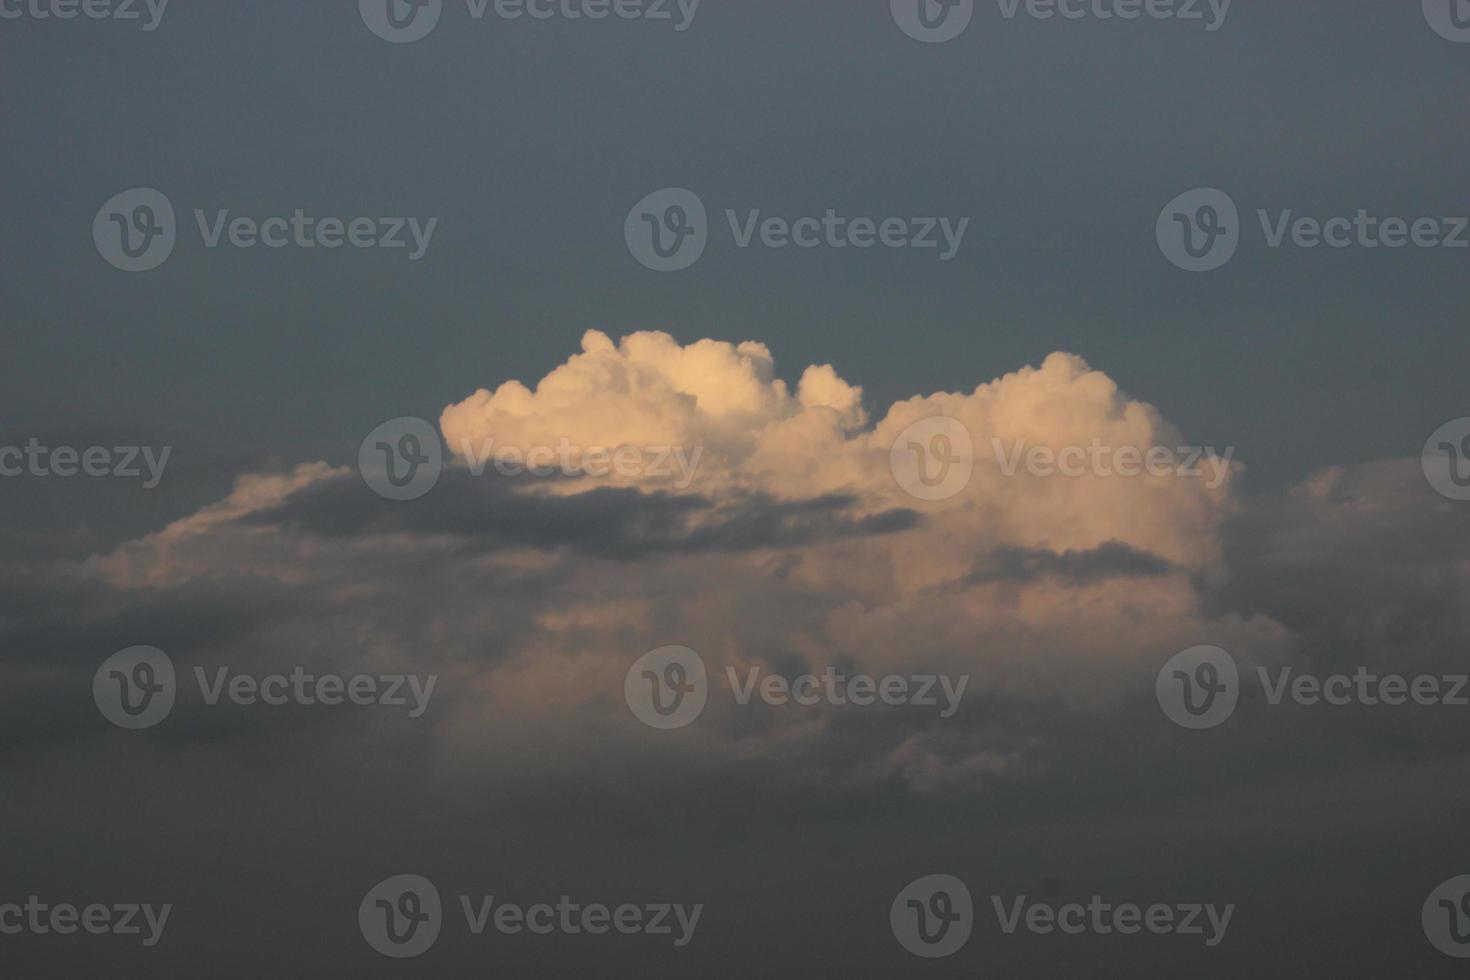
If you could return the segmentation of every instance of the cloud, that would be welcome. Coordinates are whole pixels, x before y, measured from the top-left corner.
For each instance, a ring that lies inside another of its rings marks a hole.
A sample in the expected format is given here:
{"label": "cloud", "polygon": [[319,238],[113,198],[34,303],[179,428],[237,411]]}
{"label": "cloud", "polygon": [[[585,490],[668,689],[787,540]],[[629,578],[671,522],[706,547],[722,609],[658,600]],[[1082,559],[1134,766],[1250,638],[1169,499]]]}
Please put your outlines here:
{"label": "cloud", "polygon": [[271,507],[243,515],[243,522],[258,526],[285,525],[315,534],[344,537],[366,534],[452,535],[465,545],[495,551],[521,547],[545,550],[562,548],[597,557],[631,560],[656,554],[793,548],[812,542],[897,532],[916,526],[921,516],[905,508],[852,517],[854,498],[837,494],[797,501],[780,501],[763,494],[746,494],[716,502],[702,497],[624,487],[596,487],[575,493],[537,493],[535,477],[502,478],[488,472],[479,478],[461,470],[448,472],[435,490],[432,507],[403,508],[368,493],[355,476],[341,473],[296,492]]}
{"label": "cloud", "polygon": [[[100,721],[74,697],[106,654],[140,642],[164,647],[184,667],[439,673],[434,709],[411,731],[379,720],[287,716],[260,729],[180,707],[164,744],[285,739],[306,723],[325,759],[341,738],[410,756],[444,792],[471,780],[515,798],[550,800],[581,781],[609,782],[610,805],[636,820],[653,786],[702,785],[713,802],[727,780],[757,778],[789,806],[822,801],[982,794],[1072,771],[1111,730],[1159,730],[1152,678],[1170,654],[1201,642],[1227,647],[1247,671],[1256,664],[1374,662],[1446,666],[1467,638],[1465,513],[1428,491],[1412,460],[1329,469],[1282,496],[1240,500],[1231,481],[1212,489],[1196,477],[1008,474],[980,451],[994,439],[1042,445],[1176,445],[1182,438],[1163,416],[1069,354],[956,393],[920,395],[869,413],[856,387],[828,368],[809,368],[791,396],[764,345],[703,342],[681,347],[660,333],[611,340],[589,333],[582,351],[531,389],[508,382],[445,410],[445,437],[624,444],[655,436],[707,441],[711,466],[687,489],[635,478],[508,478],[455,464],[427,496],[405,504],[379,499],[352,470],[322,462],[241,475],[231,493],[162,528],[85,559],[8,565],[1,631],[19,726],[43,717],[57,745],[88,738]],[[791,676],[831,667],[845,673],[968,675],[965,701],[952,719],[905,707],[735,705],[725,670]],[[674,735],[643,728],[622,701],[623,674],[642,653],[671,643],[696,648],[711,668],[712,702],[697,724]],[[890,447],[905,427],[935,414],[961,420],[978,449],[971,483],[949,500],[918,500],[900,486],[889,466]],[[1364,753],[1393,751],[1392,724]],[[1246,730],[1283,738],[1277,717]]]}
{"label": "cloud", "polygon": [[[890,450],[903,429],[926,418],[945,416],[964,424],[975,446],[975,473],[964,493],[923,509],[942,521],[935,538],[950,542],[929,564],[942,576],[951,562],[966,564],[977,545],[1085,551],[1115,541],[1195,569],[1218,558],[1218,525],[1233,508],[1229,481],[1212,488],[1208,479],[1154,476],[1120,479],[1103,473],[1058,480],[1007,471],[1001,462],[1015,444],[1055,449],[1099,443],[1114,449],[1180,446],[1182,437],[1153,407],[1126,397],[1109,378],[1071,354],[1053,353],[1041,366],[1018,371],[964,393],[938,393],[894,403],[870,426],[860,387],[841,379],[830,365],[806,367],[793,397],[763,343],[702,340],[683,347],[663,332],[634,333],[615,344],[605,335],[592,330],[583,337],[582,350],[533,386],[510,380],[445,408],[440,421],[449,449],[467,463],[484,458],[484,446],[527,448],[568,443],[575,447],[672,446],[704,450],[697,477],[688,491],[711,497],[743,492],[766,493],[777,499],[805,499],[830,494],[852,494],[873,511],[914,506],[915,500],[896,483],[890,468]],[[647,488],[668,486],[666,480],[633,475],[622,482]],[[571,480],[561,491],[585,490],[584,481]]]}
{"label": "cloud", "polygon": [[976,568],[963,580],[967,585],[1001,581],[1030,582],[1046,577],[1058,578],[1078,585],[1101,581],[1115,577],[1144,577],[1165,575],[1173,566],[1156,556],[1138,550],[1113,540],[1091,550],[1058,553],[1044,549],[1004,548],[997,550],[977,563]]}
{"label": "cloud", "polygon": [[[985,452],[995,440],[1047,445],[1177,445],[1181,436],[1154,408],[1126,397],[1108,377],[1066,353],[963,392],[916,396],[869,415],[860,390],[827,365],[806,368],[792,395],[764,344],[700,341],[683,347],[662,333],[634,334],[618,342],[590,331],[579,352],[532,387],[508,380],[445,409],[441,421],[448,445],[701,445],[708,451],[697,479],[685,489],[645,476],[506,478],[458,459],[428,496],[405,504],[378,499],[351,470],[322,462],[242,476],[226,498],[108,552],[52,569],[35,584],[102,596],[67,632],[101,655],[131,643],[169,644],[180,661],[436,672],[444,677],[429,729],[435,771],[472,769],[513,783],[526,765],[547,778],[625,771],[653,751],[684,779],[750,769],[777,772],[797,795],[872,793],[887,785],[917,794],[967,792],[1042,767],[1067,736],[997,725],[995,712],[1060,712],[1061,719],[1105,716],[1133,704],[1168,654],[1205,640],[1234,648],[1245,663],[1280,658],[1291,637],[1275,618],[1213,601],[1210,583],[1225,575],[1221,529],[1241,509],[1231,487],[1185,477],[1010,474]],[[906,708],[734,708],[724,669],[817,674],[829,666],[870,675],[938,673],[971,677],[964,709],[939,727],[932,714]],[[637,656],[668,643],[696,648],[713,670],[714,702],[696,727],[653,744],[622,702],[622,677]],[[889,464],[893,442],[910,424],[938,414],[961,421],[978,449],[970,485],[945,501],[918,500],[899,485]],[[203,597],[221,609],[217,634],[165,624]],[[519,762],[494,749],[509,740],[543,747]]]}

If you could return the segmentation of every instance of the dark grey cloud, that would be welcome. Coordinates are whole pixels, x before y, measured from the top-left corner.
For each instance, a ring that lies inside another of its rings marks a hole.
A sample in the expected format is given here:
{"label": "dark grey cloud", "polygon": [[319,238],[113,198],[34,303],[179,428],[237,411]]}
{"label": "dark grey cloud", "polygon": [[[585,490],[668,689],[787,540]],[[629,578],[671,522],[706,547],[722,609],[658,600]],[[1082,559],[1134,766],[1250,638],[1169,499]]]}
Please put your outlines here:
{"label": "dark grey cloud", "polygon": [[566,549],[600,557],[628,561],[659,554],[713,553],[799,547],[821,541],[901,532],[919,525],[921,515],[910,509],[895,509],[864,516],[850,516],[856,498],[836,494],[798,501],[781,501],[761,493],[719,503],[704,497],[604,486],[569,495],[537,492],[535,480],[473,475],[462,469],[448,469],[429,496],[415,501],[395,502],[376,496],[352,474],[305,486],[278,506],[249,514],[244,520],[251,525],[279,525],[326,536],[377,534],[452,535],[466,547]]}
{"label": "dark grey cloud", "polygon": [[1109,541],[1093,549],[1058,552],[1044,549],[1009,547],[999,548],[976,562],[976,567],[961,581],[966,585],[997,583],[1025,584],[1044,578],[1053,578],[1070,585],[1088,585],[1114,578],[1163,576],[1174,570],[1174,565],[1158,556],[1139,550],[1119,541]]}

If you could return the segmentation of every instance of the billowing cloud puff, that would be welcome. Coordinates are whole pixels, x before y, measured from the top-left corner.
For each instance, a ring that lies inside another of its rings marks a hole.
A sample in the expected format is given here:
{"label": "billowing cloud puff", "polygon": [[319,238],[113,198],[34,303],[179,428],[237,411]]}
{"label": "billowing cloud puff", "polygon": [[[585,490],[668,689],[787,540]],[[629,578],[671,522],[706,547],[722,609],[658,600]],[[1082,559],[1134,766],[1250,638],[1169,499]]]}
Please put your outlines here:
{"label": "billowing cloud puff", "polygon": [[[865,423],[860,390],[845,383],[830,366],[809,367],[792,395],[785,381],[775,378],[773,359],[766,345],[749,341],[736,345],[707,339],[682,347],[665,333],[635,332],[615,346],[605,334],[592,330],[583,335],[582,352],[544,377],[533,390],[514,380],[503,382],[493,393],[484,388],[442,412],[441,425],[449,450],[472,465],[489,457],[497,448],[514,447],[524,453],[532,448],[570,445],[579,455],[593,449],[699,447],[703,480],[734,480],[733,468],[753,455],[771,426],[786,422],[833,427],[840,433]],[[662,477],[631,473],[635,482],[653,483]]]}
{"label": "billowing cloud puff", "polygon": [[[929,418],[946,417],[964,425],[973,446],[974,474],[963,492],[923,506],[929,516],[951,514],[943,533],[963,553],[979,545],[1090,550],[1115,539],[1196,569],[1219,556],[1215,529],[1231,509],[1229,459],[1175,457],[1198,474],[1117,476],[1117,454],[1164,449],[1174,454],[1184,441],[1153,407],[1127,398],[1112,380],[1073,355],[1054,353],[1038,368],[1027,368],[965,392],[919,396],[892,405],[869,427],[860,387],[843,380],[829,364],[806,367],[793,397],[764,344],[748,341],[737,345],[705,339],[683,347],[665,333],[633,333],[616,345],[603,333],[588,331],[581,351],[531,388],[513,379],[444,409],[440,424],[450,451],[469,463],[482,462],[497,448],[679,447],[700,460],[696,478],[686,487],[673,486],[664,474],[631,476],[623,482],[717,496],[750,491],[794,500],[835,493],[855,495],[871,511],[919,503],[894,477],[889,454],[906,429]],[[1027,464],[1034,452],[1060,453],[1087,472],[1058,478]],[[566,490],[586,490],[586,484],[574,481]]]}

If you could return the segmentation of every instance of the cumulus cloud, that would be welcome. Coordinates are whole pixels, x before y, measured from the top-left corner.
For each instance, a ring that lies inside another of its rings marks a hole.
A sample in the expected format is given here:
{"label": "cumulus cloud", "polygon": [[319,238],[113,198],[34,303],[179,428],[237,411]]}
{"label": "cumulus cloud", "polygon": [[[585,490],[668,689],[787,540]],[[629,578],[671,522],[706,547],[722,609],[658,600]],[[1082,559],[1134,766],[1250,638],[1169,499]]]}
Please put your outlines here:
{"label": "cumulus cloud", "polygon": [[[1107,376],[1065,353],[958,393],[930,393],[875,407],[831,366],[805,368],[791,393],[763,344],[704,341],[682,346],[660,333],[611,340],[593,332],[579,352],[532,387],[507,381],[444,410],[446,442],[706,445],[709,464],[687,488],[637,476],[513,478],[453,465],[427,496],[407,504],[379,499],[352,469],[321,462],[241,475],[231,493],[155,531],[83,559],[6,564],[0,635],[9,654],[12,743],[34,745],[39,718],[56,746],[88,737],[99,721],[72,696],[107,652],[140,642],[164,647],[183,667],[433,672],[441,676],[433,710],[413,728],[361,716],[328,722],[294,717],[264,731],[212,722],[181,706],[168,740],[289,738],[292,725],[314,723],[312,752],[330,758],[341,744],[403,760],[440,788],[482,785],[507,800],[562,799],[562,786],[596,783],[607,806],[635,816],[651,796],[697,785],[711,806],[743,781],[757,780],[781,806],[900,793],[919,798],[1000,792],[1016,781],[1059,788],[1109,764],[1095,749],[1104,733],[1159,731],[1152,679],[1168,655],[1201,642],[1227,647],[1242,665],[1451,667],[1470,634],[1466,513],[1429,491],[1413,459],[1328,469],[1285,494],[1241,499],[1233,479],[1007,472],[989,452],[1000,444],[1174,446],[1188,441],[1154,408],[1126,396]],[[970,676],[961,710],[947,720],[914,708],[736,706],[725,672],[820,673],[830,666],[843,673]],[[671,643],[696,648],[711,668],[712,700],[699,722],[672,736],[642,727],[621,700],[625,672],[642,653]],[[960,421],[975,443],[974,473],[962,491],[941,501],[915,498],[890,468],[890,450],[907,427],[937,415]],[[1452,741],[1449,723],[1427,725],[1406,741],[1389,720],[1358,721],[1304,737],[1285,713],[1240,726],[1263,772],[1283,765],[1266,744],[1286,737],[1359,739],[1364,759]],[[1132,749],[1186,783],[1197,777],[1142,741]]]}
{"label": "cumulus cloud", "polygon": [[[1168,654],[1203,641],[1231,647],[1245,664],[1279,658],[1292,639],[1272,616],[1211,601],[1209,583],[1225,576],[1221,528],[1241,509],[1231,484],[1175,475],[1043,474],[1004,468],[996,454],[1027,446],[1177,446],[1183,439],[1155,408],[1127,397],[1107,376],[1065,353],[962,392],[919,395],[876,411],[829,365],[806,367],[792,393],[765,344],[704,340],[682,346],[663,333],[635,333],[618,342],[589,331],[579,352],[532,386],[505,380],[443,410],[442,436],[459,459],[429,495],[408,505],[378,499],[351,470],[322,463],[242,476],[230,495],[162,529],[57,572],[71,589],[105,590],[103,610],[208,590],[217,602],[289,594],[278,615],[210,642],[192,633],[183,660],[237,663],[292,654],[318,663],[436,671],[445,677],[431,730],[438,765],[479,767],[512,779],[514,766],[494,747],[518,739],[567,749],[536,756],[537,771],[621,771],[652,750],[683,774],[774,766],[799,794],[870,792],[889,784],[917,793],[967,792],[1045,762],[1061,735],[1011,729],[986,716],[1001,705],[1075,717],[1103,716],[1134,702]],[[965,708],[939,727],[931,712],[883,708],[856,714],[831,706],[795,711],[734,709],[724,669],[817,674],[828,667],[871,675],[937,673],[970,676]],[[697,479],[684,488],[643,474],[512,479],[470,466],[482,446],[558,445],[582,447],[699,446],[707,450]],[[671,643],[694,647],[710,664],[715,702],[687,737],[650,742],[621,700],[623,673],[640,654]],[[959,421],[976,449],[970,483],[947,500],[919,500],[899,484],[889,453],[907,427],[938,415]]]}
{"label": "cumulus cloud", "polygon": [[[912,424],[941,415],[965,425],[974,443],[976,473],[964,493],[927,507],[929,514],[953,516],[941,537],[952,541],[950,561],[978,544],[1087,550],[1115,540],[1196,569],[1218,557],[1217,528],[1232,506],[1228,469],[1216,487],[1207,480],[1142,475],[1120,480],[1105,472],[1058,480],[1005,471],[1019,449],[1103,446],[1114,450],[1180,446],[1182,437],[1153,407],[1126,397],[1113,381],[1075,356],[1062,353],[964,393],[937,393],[896,402],[869,425],[860,387],[843,380],[830,365],[807,366],[793,396],[764,343],[703,340],[682,347],[666,333],[646,332],[629,335],[616,345],[601,332],[588,331],[579,352],[531,387],[513,379],[445,408],[440,421],[449,450],[470,463],[484,458],[486,448],[570,445],[574,447],[677,446],[704,450],[698,478],[689,491],[712,496],[755,490],[788,500],[834,493],[855,494],[872,510],[912,505],[915,501],[894,479],[888,459],[895,440]],[[931,561],[944,575],[955,570],[949,563]],[[650,484],[658,480],[634,475],[628,482]],[[566,493],[585,488],[573,480]]]}

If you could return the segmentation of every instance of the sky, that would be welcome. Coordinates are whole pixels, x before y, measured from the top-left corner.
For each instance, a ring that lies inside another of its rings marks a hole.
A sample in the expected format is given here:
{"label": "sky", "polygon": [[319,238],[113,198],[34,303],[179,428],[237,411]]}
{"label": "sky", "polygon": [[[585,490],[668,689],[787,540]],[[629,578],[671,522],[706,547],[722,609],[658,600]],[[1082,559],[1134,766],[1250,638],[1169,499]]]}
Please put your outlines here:
{"label": "sky", "polygon": [[[110,4],[67,20],[64,0],[0,0],[0,338],[0,832],[0,959],[22,976],[559,976],[1028,976],[1450,975],[1470,949],[1448,926],[1470,920],[1463,724],[1454,696],[1470,641],[1470,449],[1466,82],[1470,80],[1470,3],[888,0],[620,0]],[[700,906],[686,944],[672,934],[472,929],[481,900],[533,904]],[[1231,908],[1215,944],[1205,935],[1004,927],[1013,903],[1086,904]],[[8,928],[33,894],[50,903],[170,905],[160,940]],[[414,954],[378,928],[423,906],[425,880],[439,892],[438,938]],[[296,673],[376,679],[372,704],[325,704]],[[864,705],[822,687],[827,676],[905,679],[907,695]],[[1432,679],[1440,700],[1391,705],[1376,686],[1385,675]],[[117,707],[156,681],[169,693],[153,717]],[[959,909],[950,950],[914,925]],[[284,705],[248,693],[278,675]]]}

